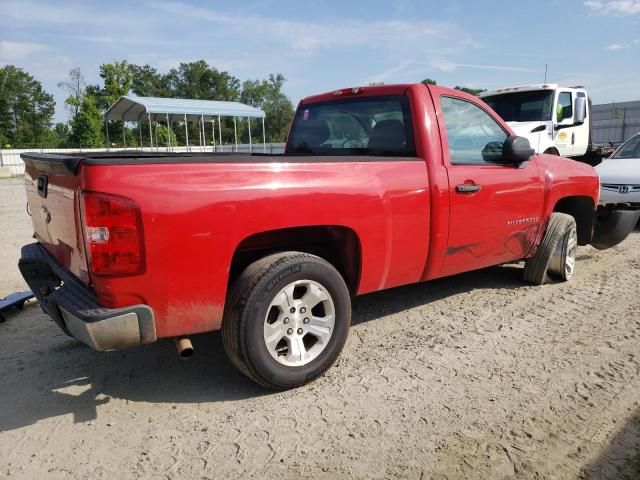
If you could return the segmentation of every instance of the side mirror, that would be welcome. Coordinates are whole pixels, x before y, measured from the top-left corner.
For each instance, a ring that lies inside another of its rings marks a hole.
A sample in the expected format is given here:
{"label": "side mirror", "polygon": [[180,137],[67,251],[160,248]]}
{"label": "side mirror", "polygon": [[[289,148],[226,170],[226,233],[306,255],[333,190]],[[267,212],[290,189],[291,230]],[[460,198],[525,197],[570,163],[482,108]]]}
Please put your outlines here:
{"label": "side mirror", "polygon": [[520,164],[528,160],[535,152],[531,147],[529,140],[527,138],[519,136],[509,136],[504,143],[502,151],[502,159],[504,163],[509,163]]}
{"label": "side mirror", "polygon": [[578,97],[575,99],[574,116],[574,123],[584,123],[585,118],[586,104],[586,97]]}

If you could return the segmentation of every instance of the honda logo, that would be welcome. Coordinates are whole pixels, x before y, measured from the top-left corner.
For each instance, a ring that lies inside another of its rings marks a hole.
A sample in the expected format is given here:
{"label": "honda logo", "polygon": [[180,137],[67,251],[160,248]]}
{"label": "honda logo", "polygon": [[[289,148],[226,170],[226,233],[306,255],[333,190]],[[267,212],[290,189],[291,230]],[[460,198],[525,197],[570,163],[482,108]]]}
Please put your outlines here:
{"label": "honda logo", "polygon": [[622,194],[626,194],[629,193],[631,187],[627,185],[622,185],[618,187],[618,193]]}

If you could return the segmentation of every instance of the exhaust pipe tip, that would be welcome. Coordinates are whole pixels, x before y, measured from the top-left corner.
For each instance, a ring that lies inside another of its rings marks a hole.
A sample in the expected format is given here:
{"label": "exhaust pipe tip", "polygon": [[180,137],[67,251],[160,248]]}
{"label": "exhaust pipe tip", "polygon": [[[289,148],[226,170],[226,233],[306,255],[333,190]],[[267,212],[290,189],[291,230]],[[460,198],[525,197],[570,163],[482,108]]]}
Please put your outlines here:
{"label": "exhaust pipe tip", "polygon": [[185,337],[180,337],[175,339],[175,342],[179,357],[182,359],[187,359],[193,356],[194,352],[193,346],[189,338]]}

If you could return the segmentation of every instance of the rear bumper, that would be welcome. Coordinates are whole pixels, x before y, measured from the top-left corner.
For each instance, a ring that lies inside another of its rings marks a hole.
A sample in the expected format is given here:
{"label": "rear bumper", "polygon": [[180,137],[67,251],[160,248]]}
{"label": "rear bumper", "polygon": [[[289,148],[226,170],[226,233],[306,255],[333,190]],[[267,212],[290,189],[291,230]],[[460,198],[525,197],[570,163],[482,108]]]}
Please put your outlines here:
{"label": "rear bumper", "polygon": [[640,217],[640,210],[609,208],[600,207],[598,211],[598,215],[592,238],[591,245],[600,250],[606,249],[614,246],[623,241],[629,235],[636,225]]}
{"label": "rear bumper", "polygon": [[136,305],[124,308],[110,309],[101,307],[92,291],[52,257],[39,243],[23,246],[19,263],[20,271],[43,309],[60,327],[64,332],[97,350],[103,351],[114,350],[147,343],[153,343],[157,338],[153,310],[148,305]]}

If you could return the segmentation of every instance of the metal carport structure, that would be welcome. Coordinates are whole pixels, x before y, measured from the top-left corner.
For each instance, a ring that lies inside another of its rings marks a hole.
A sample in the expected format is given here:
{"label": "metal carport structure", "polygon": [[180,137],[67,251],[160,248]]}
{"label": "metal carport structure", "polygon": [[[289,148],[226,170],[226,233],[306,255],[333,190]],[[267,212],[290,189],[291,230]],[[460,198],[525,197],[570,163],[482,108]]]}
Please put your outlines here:
{"label": "metal carport structure", "polygon": [[[221,117],[234,117],[234,139],[236,152],[238,143],[237,130],[237,119],[246,119],[248,124],[249,142],[250,150],[252,150],[251,127],[251,118],[257,118],[262,119],[263,151],[266,147],[265,120],[265,114],[263,110],[238,102],[152,97],[122,96],[105,112],[104,116],[106,135],[107,148],[110,148],[109,131],[109,120],[138,122],[140,134],[140,143],[142,147],[142,122],[148,122],[150,147],[154,147],[152,123],[166,122],[169,133],[167,146],[171,147],[171,124],[176,121],[184,122],[186,144],[189,148],[188,122],[197,122],[199,126],[200,146],[206,146],[206,123],[211,122],[211,133],[213,141],[213,151],[216,150],[215,126],[217,118],[219,146],[222,146],[222,138]],[[125,130],[123,127],[123,144],[126,148]],[[156,130],[156,147],[158,147]]]}

